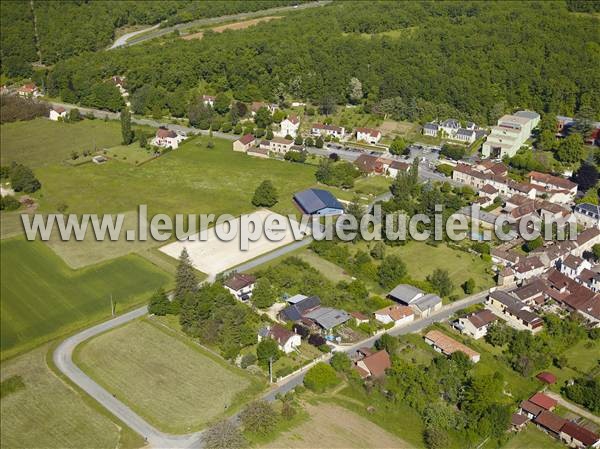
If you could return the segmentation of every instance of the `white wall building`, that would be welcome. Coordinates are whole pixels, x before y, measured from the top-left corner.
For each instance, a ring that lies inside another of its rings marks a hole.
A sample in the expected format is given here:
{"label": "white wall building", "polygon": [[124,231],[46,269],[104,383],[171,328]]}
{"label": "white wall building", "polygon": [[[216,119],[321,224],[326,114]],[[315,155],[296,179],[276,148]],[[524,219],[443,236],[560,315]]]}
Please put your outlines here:
{"label": "white wall building", "polygon": [[292,136],[290,137],[295,138],[297,135],[300,123],[299,118],[295,115],[291,115],[283,120],[280,125],[280,130],[274,134],[280,137]]}
{"label": "white wall building", "polygon": [[496,126],[492,127],[492,130],[482,148],[482,153],[483,157],[501,158],[505,156],[512,157],[525,143],[530,136],[532,131],[539,123],[540,119],[540,115],[532,111],[519,111],[513,115],[505,115],[499,119]]}
{"label": "white wall building", "polygon": [[59,106],[56,106],[51,109],[49,113],[49,119],[54,121],[58,121],[60,119],[66,119],[67,115],[67,111],[63,107]]}

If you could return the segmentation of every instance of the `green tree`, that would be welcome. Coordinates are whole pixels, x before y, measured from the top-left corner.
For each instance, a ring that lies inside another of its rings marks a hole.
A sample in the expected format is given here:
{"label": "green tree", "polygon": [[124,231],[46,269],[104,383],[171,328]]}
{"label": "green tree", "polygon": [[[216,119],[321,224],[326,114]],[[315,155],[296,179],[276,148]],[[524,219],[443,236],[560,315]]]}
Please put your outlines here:
{"label": "green tree", "polygon": [[122,143],[125,145],[128,145],[132,143],[134,136],[131,127],[131,115],[128,108],[126,107],[122,109],[120,116],[121,124]]}
{"label": "green tree", "polygon": [[345,352],[335,352],[332,357],[330,361],[331,366],[338,372],[345,372],[350,369],[352,364],[350,359]]}
{"label": "green tree", "polygon": [[595,244],[592,248],[592,252],[594,257],[596,261],[600,261],[600,244]]}
{"label": "green tree", "polygon": [[381,241],[377,241],[373,246],[370,251],[370,254],[373,259],[379,260],[383,260],[385,256],[386,250],[386,244]]}
{"label": "green tree", "polygon": [[386,333],[384,333],[375,343],[375,347],[379,350],[385,349],[390,355],[395,354],[399,346],[398,339]]}
{"label": "green tree", "polygon": [[539,236],[534,239],[528,241],[524,243],[523,248],[526,252],[530,252],[534,250],[543,246],[544,242],[541,236]]}
{"label": "green tree", "polygon": [[453,283],[451,279],[447,270],[439,269],[435,269],[431,275],[427,276],[427,280],[440,295],[441,296],[447,296],[450,294],[454,287]]}
{"label": "green tree", "polygon": [[396,155],[401,155],[406,154],[408,148],[408,144],[404,139],[400,137],[396,137],[392,142],[389,147],[389,152]]}
{"label": "green tree", "polygon": [[323,148],[324,144],[323,139],[321,136],[318,136],[315,140],[315,144],[314,144],[316,148]]}
{"label": "green tree", "polygon": [[41,188],[41,183],[35,176],[33,172],[30,168],[20,164],[17,164],[11,168],[10,175],[11,187],[17,192],[33,193]]}
{"label": "green tree", "polygon": [[80,113],[78,109],[76,108],[74,108],[70,110],[68,116],[68,121],[71,122],[77,122],[81,120],[82,118]]}
{"label": "green tree", "polygon": [[278,195],[277,191],[270,180],[264,180],[256,189],[252,200],[252,204],[257,207],[270,207],[274,205],[278,202]]}
{"label": "green tree", "polygon": [[462,286],[463,290],[466,294],[471,294],[474,292],[475,288],[475,280],[472,278],[470,278],[464,282]]}
{"label": "green tree", "polygon": [[578,190],[584,192],[595,186],[598,181],[599,177],[599,173],[597,167],[593,164],[586,161],[583,161],[575,174],[575,180],[578,185]]}
{"label": "green tree", "polygon": [[198,289],[198,281],[187,250],[184,248],[180,254],[178,266],[176,271],[175,280],[174,298],[180,301],[186,298],[187,295],[195,293]]}
{"label": "green tree", "polygon": [[568,163],[572,163],[576,162],[580,160],[583,154],[583,139],[581,135],[577,133],[573,133],[575,134],[571,134],[561,141],[556,152],[556,156],[559,161]]}
{"label": "green tree", "polygon": [[258,280],[252,293],[252,302],[254,306],[263,309],[269,308],[271,306],[275,303],[277,297],[277,293],[273,288],[268,278],[264,277]]}
{"label": "green tree", "polygon": [[391,289],[397,285],[407,273],[406,265],[405,264],[400,257],[393,255],[389,255],[384,258],[378,270],[378,281],[380,286],[387,289]]}
{"label": "green tree", "polygon": [[229,110],[231,101],[229,97],[225,94],[221,93],[216,96],[214,103],[214,110],[220,114],[226,114]]}
{"label": "green tree", "polygon": [[278,347],[277,342],[269,338],[265,338],[257,346],[256,352],[259,363],[263,366],[267,366],[270,359],[274,362],[280,358],[281,353]]}
{"label": "green tree", "polygon": [[304,141],[301,135],[299,133],[294,140],[294,144],[297,145],[301,145],[305,142]]}
{"label": "green tree", "polygon": [[271,114],[267,108],[265,107],[260,107],[256,113],[254,120],[255,123],[258,128],[267,128],[272,122],[272,118]]}
{"label": "green tree", "polygon": [[443,449],[448,447],[450,443],[449,437],[447,431],[440,428],[430,426],[425,429],[423,436],[426,445],[428,449]]}
{"label": "green tree", "polygon": [[304,383],[305,387],[317,393],[321,393],[337,385],[340,381],[336,374],[335,370],[329,365],[323,362],[319,362],[308,370],[304,378]]}
{"label": "green tree", "polygon": [[239,416],[244,429],[248,432],[264,435],[270,433],[274,428],[278,421],[278,415],[275,411],[270,403],[264,400],[258,400],[250,403],[242,411]]}
{"label": "green tree", "polygon": [[148,313],[156,315],[163,316],[169,313],[171,309],[171,305],[169,300],[164,290],[161,288],[155,292],[152,296],[149,301],[148,308]]}
{"label": "green tree", "polygon": [[268,140],[272,140],[274,137],[274,136],[273,132],[271,128],[269,128],[266,130],[266,134],[265,138]]}

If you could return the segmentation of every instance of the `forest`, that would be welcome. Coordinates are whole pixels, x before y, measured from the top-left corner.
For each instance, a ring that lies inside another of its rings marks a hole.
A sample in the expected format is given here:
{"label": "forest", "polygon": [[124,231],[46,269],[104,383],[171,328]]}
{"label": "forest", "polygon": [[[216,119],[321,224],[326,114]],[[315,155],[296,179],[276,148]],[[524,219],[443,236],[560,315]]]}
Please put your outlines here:
{"label": "forest", "polygon": [[[2,59],[3,71],[11,76],[22,74],[26,77],[32,68],[25,63],[37,61],[34,22],[34,13],[36,20],[41,60],[42,64],[52,64],[58,61],[84,52],[104,49],[113,41],[116,29],[120,27],[161,23],[163,27],[194,20],[254,11],[287,5],[300,2],[289,0],[250,0],[217,1],[179,0],[153,1],[149,0],[135,1],[120,0],[116,1],[95,0],[91,1],[58,0],[48,1],[6,0],[2,8]],[[5,60],[6,56],[18,58]]]}
{"label": "forest", "polygon": [[59,62],[48,75],[48,93],[83,101],[94,85],[115,74],[126,75],[129,89],[133,92],[145,86],[154,90],[153,100],[168,112],[168,97],[174,93],[188,100],[201,89],[210,93],[226,92],[240,101],[306,99],[321,104],[354,102],[363,104],[366,110],[384,113],[395,119],[424,120],[453,115],[483,124],[492,123],[504,112],[516,108],[529,108],[537,111],[574,115],[582,108],[591,109],[596,117],[600,116],[600,24],[597,15],[570,12],[565,2],[514,2],[510,3],[454,2],[371,2],[367,3],[335,2],[322,8],[300,11],[288,17],[235,32],[206,33],[203,39],[184,41],[175,37],[106,53],[87,54]]}

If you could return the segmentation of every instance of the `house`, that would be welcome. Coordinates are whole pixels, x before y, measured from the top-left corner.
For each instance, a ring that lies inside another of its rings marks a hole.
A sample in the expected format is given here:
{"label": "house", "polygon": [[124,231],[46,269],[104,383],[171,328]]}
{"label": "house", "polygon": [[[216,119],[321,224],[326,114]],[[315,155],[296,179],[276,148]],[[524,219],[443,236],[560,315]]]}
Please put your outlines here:
{"label": "house", "polygon": [[545,296],[546,284],[541,278],[533,278],[529,283],[523,284],[518,288],[510,292],[520,301],[529,306],[539,306],[545,302]]}
{"label": "house", "polygon": [[538,124],[540,120],[540,115],[532,111],[520,111],[512,115],[505,115],[497,121],[497,126],[493,127],[482,147],[482,155],[487,158],[491,157],[500,159],[506,156],[512,157],[525,143],[530,136],[532,131]]}
{"label": "house", "polygon": [[518,413],[514,413],[511,417],[511,430],[518,432],[524,428],[529,420],[527,416],[523,414]]}
{"label": "house", "polygon": [[579,282],[584,286],[590,290],[597,293],[600,292],[600,272],[595,272],[589,269],[584,269],[579,276],[577,280]]}
{"label": "house", "polygon": [[543,393],[538,392],[529,398],[529,402],[530,402],[542,408],[547,411],[552,411],[558,405],[558,401],[548,396]]}
{"label": "house", "polygon": [[426,123],[423,127],[423,135],[434,137],[437,137],[440,128],[437,124],[433,123],[429,122],[431,123]]}
{"label": "house", "polygon": [[543,326],[543,319],[530,310],[528,306],[506,292],[498,290],[489,293],[486,304],[491,311],[498,316],[506,321],[508,325],[518,330],[528,330],[533,333],[539,332]]}
{"label": "house", "polygon": [[490,325],[499,319],[490,311],[486,309],[474,312],[459,318],[454,324],[454,327],[458,329],[462,333],[467,335],[475,339],[481,338],[485,336]]}
{"label": "house", "polygon": [[439,127],[445,134],[448,137],[453,137],[460,128],[461,126],[459,121],[455,119],[447,119],[440,124]]}
{"label": "house", "polygon": [[233,142],[233,151],[246,152],[250,148],[255,145],[256,141],[255,137],[251,134],[246,134],[241,137],[237,140]]}
{"label": "house", "polygon": [[440,310],[442,306],[442,299],[438,295],[432,294],[427,294],[413,302],[412,306],[414,310],[418,313],[420,317],[426,317],[430,316],[434,312]]}
{"label": "house", "polygon": [[532,199],[536,198],[537,190],[533,184],[525,183],[520,183],[508,178],[503,163],[496,166],[488,166],[481,164],[469,164],[461,162],[457,164],[452,173],[452,179],[463,184],[469,185],[479,192],[484,186],[489,185],[495,189],[497,195],[509,196],[517,194],[524,195]]}
{"label": "house", "polygon": [[334,137],[342,140],[345,136],[345,128],[333,125],[329,125],[317,123],[314,123],[311,127],[311,134],[315,136],[327,136]]}
{"label": "house", "polygon": [[256,277],[252,275],[240,273],[234,273],[233,275],[224,281],[223,286],[237,299],[244,301],[248,300],[251,296],[254,288],[255,287]]}
{"label": "house", "polygon": [[351,316],[345,311],[328,307],[318,307],[303,314],[303,318],[307,318],[316,324],[325,331],[328,331],[346,322],[351,319]]}
{"label": "house", "polygon": [[293,198],[295,202],[304,214],[313,215],[339,215],[343,214],[344,210],[342,205],[329,191],[321,189],[309,189],[296,193]]}
{"label": "house", "polygon": [[269,104],[261,102],[256,102],[256,101],[251,103],[250,107],[250,111],[252,116],[255,116],[259,109],[264,108],[265,108],[272,114],[278,109],[278,105],[271,103]]}
{"label": "house", "polygon": [[583,270],[592,268],[592,265],[586,260],[581,258],[581,257],[570,254],[564,260],[561,265],[560,272],[573,279],[578,278],[583,271]]}
{"label": "house", "polygon": [[354,311],[356,312],[351,312],[349,313],[352,318],[354,318],[356,325],[365,324],[370,322],[368,321],[370,321],[368,316],[360,312]]}
{"label": "house", "polygon": [[533,419],[533,421],[536,425],[547,433],[554,437],[558,439],[560,438],[560,432],[563,427],[567,421],[561,417],[550,412],[545,410],[543,410],[538,416]]}
{"label": "house", "polygon": [[580,224],[586,228],[591,227],[595,228],[600,229],[600,206],[588,203],[580,203],[575,206],[573,210],[578,224]]}
{"label": "house", "polygon": [[151,143],[153,145],[165,148],[178,149],[179,143],[185,140],[185,135],[163,127],[158,128],[155,136]]}
{"label": "house", "polygon": [[372,353],[357,361],[355,366],[361,377],[362,378],[381,378],[385,373],[385,371],[391,367],[391,361],[389,355],[385,349],[383,349],[377,352]]}
{"label": "house", "polygon": [[557,379],[555,375],[549,372],[545,371],[538,373],[536,376],[537,379],[544,383],[549,385],[554,384],[556,383]]}
{"label": "house", "polygon": [[362,173],[367,175],[378,174],[384,174],[384,167],[382,163],[377,156],[372,155],[364,153],[358,156],[354,163],[360,171]]}
{"label": "house", "polygon": [[17,91],[17,95],[27,98],[36,98],[40,96],[41,96],[41,92],[40,92],[38,87],[33,83],[27,83],[20,87]]}
{"label": "house", "polygon": [[383,324],[394,323],[394,325],[399,325],[406,324],[414,320],[414,313],[410,307],[406,306],[396,305],[392,305],[379,310],[374,313],[375,319]]}
{"label": "house", "polygon": [[471,130],[463,128],[459,128],[456,132],[452,137],[452,139],[460,141],[467,144],[471,144],[476,141],[477,135],[477,134],[475,130]]}
{"label": "house", "polygon": [[370,144],[374,144],[378,143],[382,136],[380,131],[376,129],[370,128],[365,128],[361,127],[356,129],[356,141],[363,141]]}
{"label": "house", "polygon": [[521,401],[519,412],[520,413],[526,416],[530,419],[533,419],[539,415],[544,409],[538,405],[534,404],[528,400]]}
{"label": "house", "polygon": [[65,108],[61,106],[55,106],[50,109],[49,114],[49,119],[54,121],[58,121],[60,119],[64,120],[67,116],[67,112]]}
{"label": "house", "polygon": [[391,177],[396,178],[398,174],[398,173],[402,172],[405,173],[409,171],[411,167],[411,165],[407,163],[394,160],[390,164],[387,169],[387,175]]}
{"label": "house", "polygon": [[424,336],[425,342],[433,347],[436,351],[448,356],[452,355],[455,352],[462,352],[468,357],[471,362],[476,363],[480,360],[480,354],[468,347],[460,343],[452,338],[437,330],[431,330]]}
{"label": "house", "polygon": [[600,243],[600,229],[594,228],[589,228],[584,230],[578,234],[575,242],[577,247],[572,253],[579,256],[582,256],[584,252],[591,251],[593,246]]}
{"label": "house", "polygon": [[214,104],[216,97],[211,95],[202,95],[202,101],[205,106],[215,107],[214,106]]}
{"label": "house", "polygon": [[297,321],[301,319],[304,314],[319,307],[320,305],[320,298],[316,296],[297,298],[291,304],[289,299],[288,301],[289,305],[280,312],[280,316],[283,320],[290,321]]}
{"label": "house", "polygon": [[[540,194],[544,193],[547,195],[555,195],[554,199],[549,200],[553,202],[566,202],[573,201],[577,193],[577,184],[564,178],[545,173],[532,171],[528,174],[529,182],[536,186]],[[567,200],[565,201],[559,201],[559,199]]]}
{"label": "house", "polygon": [[571,421],[566,421],[560,431],[560,439],[573,448],[578,448],[582,449],[587,448],[596,448],[600,447],[600,436],[597,434]]}
{"label": "house", "polygon": [[299,118],[295,115],[290,115],[281,122],[279,131],[275,133],[277,136],[282,137],[290,136],[293,138],[297,137],[299,126],[300,126],[300,122]]}
{"label": "house", "polygon": [[269,150],[274,153],[283,154],[287,153],[291,148],[295,142],[293,140],[289,140],[281,137],[274,137],[270,142],[269,146]]}
{"label": "house", "polygon": [[280,350],[287,354],[293,352],[295,348],[301,345],[301,336],[275,323],[274,325],[265,327],[259,330],[258,337],[258,342],[259,342],[266,338],[270,338],[276,341]]}

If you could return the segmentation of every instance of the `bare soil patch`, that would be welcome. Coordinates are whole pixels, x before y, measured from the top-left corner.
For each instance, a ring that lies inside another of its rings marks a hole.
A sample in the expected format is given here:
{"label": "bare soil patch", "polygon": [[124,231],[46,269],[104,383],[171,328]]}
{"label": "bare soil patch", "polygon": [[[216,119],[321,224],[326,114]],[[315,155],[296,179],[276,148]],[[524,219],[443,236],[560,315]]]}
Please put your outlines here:
{"label": "bare soil patch", "polygon": [[[238,30],[247,28],[255,25],[259,23],[282,18],[282,16],[267,16],[248,20],[222,25],[210,28],[209,29],[215,32],[219,33],[223,32],[227,30]],[[205,31],[201,31],[196,33],[186,35],[181,38],[185,40],[202,39],[204,35]]]}

